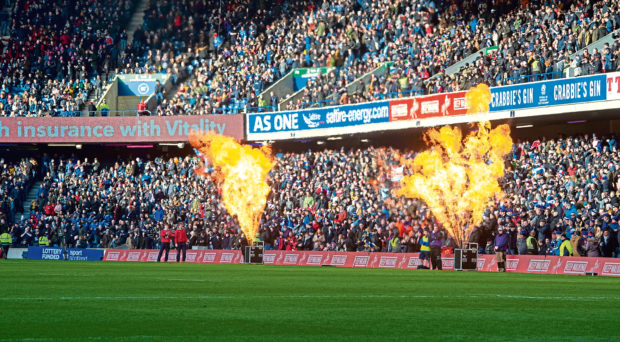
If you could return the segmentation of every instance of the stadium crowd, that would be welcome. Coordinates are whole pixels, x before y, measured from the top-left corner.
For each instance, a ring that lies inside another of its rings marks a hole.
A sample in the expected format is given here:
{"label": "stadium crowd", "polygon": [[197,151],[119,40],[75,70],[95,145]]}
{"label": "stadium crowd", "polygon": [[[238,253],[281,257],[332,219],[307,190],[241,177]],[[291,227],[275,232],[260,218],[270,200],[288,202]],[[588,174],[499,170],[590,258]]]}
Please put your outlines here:
{"label": "stadium crowd", "polygon": [[[40,161],[23,160],[15,164],[2,161],[0,230],[10,230],[15,246],[37,245],[43,235],[45,244],[60,246],[154,248],[159,244],[158,232],[165,227],[187,229],[190,245],[216,249],[236,249],[245,242],[234,218],[227,214],[220,200],[220,189],[216,186],[212,169],[205,170],[208,178],[200,178],[194,171],[201,161],[201,156],[122,160],[103,165],[95,158],[54,158],[44,155]],[[313,250],[415,252],[420,250],[420,239],[425,230],[442,230],[422,201],[395,197],[393,190],[397,182],[399,157],[412,158],[415,152],[370,147],[355,150],[325,150],[313,152],[277,154],[277,166],[272,171],[272,191],[261,222],[260,237],[269,248],[284,250]],[[508,171],[501,183],[507,197],[488,208],[483,224],[473,229],[470,239],[479,243],[482,252],[493,253],[493,237],[501,226],[509,235],[509,253],[567,255],[558,248],[563,239],[570,240],[574,255],[611,257],[618,255],[620,204],[617,194],[620,188],[620,154],[616,137],[584,136],[516,142],[511,156],[506,160]],[[17,219],[20,203],[38,171],[43,181],[24,221]],[[438,242],[444,247],[455,247],[451,237],[444,231]]]}
{"label": "stadium crowd", "polygon": [[[143,23],[133,34],[133,43],[128,46],[125,28],[136,4],[130,0],[115,2],[100,0],[89,3],[61,3],[59,7],[48,2],[17,0],[10,20],[5,20],[11,38],[0,60],[3,79],[0,91],[0,116],[75,115],[78,110],[86,108],[89,95],[94,91],[96,99],[115,73],[167,73],[172,76],[175,90],[167,94],[161,86],[157,91],[157,115],[198,114],[226,114],[276,109],[283,99],[258,97],[266,88],[295,68],[333,66],[336,71],[310,82],[299,99],[288,104],[287,108],[353,103],[414,94],[426,94],[461,90],[482,82],[495,85],[619,70],[618,41],[600,51],[590,51],[571,59],[570,55],[620,27],[620,12],[616,1],[602,0],[540,2],[413,0],[395,1],[345,0],[263,1],[235,0],[207,2],[195,0],[149,0]],[[455,74],[445,75],[445,68],[482,49],[491,50]],[[363,82],[356,82],[349,92],[345,87],[382,64],[387,66]]]}
{"label": "stadium crowd", "polygon": [[117,66],[118,58],[127,39],[121,28],[129,20],[135,4],[130,0],[114,1],[97,0],[87,2],[63,1],[59,2],[22,0],[15,0],[9,27],[8,18],[3,18],[10,35],[7,45],[0,54],[0,70],[2,77],[0,88],[0,116],[74,116],[86,103],[92,91],[97,97],[101,92],[109,76]]}

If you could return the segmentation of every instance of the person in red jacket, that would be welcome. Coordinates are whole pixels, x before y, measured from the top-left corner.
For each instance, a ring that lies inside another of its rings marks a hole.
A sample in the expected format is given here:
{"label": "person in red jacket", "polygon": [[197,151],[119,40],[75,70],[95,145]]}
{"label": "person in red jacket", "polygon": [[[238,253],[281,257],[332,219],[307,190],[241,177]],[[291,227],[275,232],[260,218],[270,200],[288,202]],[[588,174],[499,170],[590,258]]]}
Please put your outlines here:
{"label": "person in red jacket", "polygon": [[186,261],[186,257],[187,243],[188,242],[186,230],[183,227],[180,223],[176,230],[174,235],[174,239],[176,246],[177,254],[176,256],[177,262],[180,262],[180,256],[182,250],[183,255],[182,259],[184,263]]}
{"label": "person in red jacket", "polygon": [[164,229],[160,231],[160,238],[161,236],[160,244],[160,250],[158,256],[157,262],[161,261],[162,254],[165,249],[165,262],[169,261],[168,260],[169,253],[171,240],[173,236],[173,234],[171,230],[170,229],[169,225],[166,225]]}

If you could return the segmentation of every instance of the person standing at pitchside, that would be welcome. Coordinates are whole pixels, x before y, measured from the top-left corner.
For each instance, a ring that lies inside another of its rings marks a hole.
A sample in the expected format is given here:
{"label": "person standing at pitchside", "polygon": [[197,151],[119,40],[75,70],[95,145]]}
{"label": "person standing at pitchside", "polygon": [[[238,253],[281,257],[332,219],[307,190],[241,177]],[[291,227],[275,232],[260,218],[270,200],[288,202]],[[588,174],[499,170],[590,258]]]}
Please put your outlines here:
{"label": "person standing at pitchside", "polygon": [[186,260],[186,256],[187,244],[188,240],[186,231],[183,227],[181,223],[176,230],[174,235],[174,239],[176,247],[177,253],[176,258],[177,262],[180,262],[180,256],[182,250],[182,254],[183,252],[182,261],[185,262]]}
{"label": "person standing at pitchside", "polygon": [[508,249],[509,240],[508,235],[504,233],[504,229],[503,226],[499,226],[498,230],[498,234],[495,238],[494,245],[496,246],[494,247],[496,254],[497,266],[499,272],[505,272],[506,252]]}
{"label": "person standing at pitchside", "polygon": [[170,229],[169,225],[166,225],[164,229],[160,231],[160,235],[161,239],[160,244],[160,250],[158,255],[157,262],[161,261],[162,254],[165,249],[165,262],[169,261],[168,260],[169,253],[171,240],[173,236],[173,234]]}

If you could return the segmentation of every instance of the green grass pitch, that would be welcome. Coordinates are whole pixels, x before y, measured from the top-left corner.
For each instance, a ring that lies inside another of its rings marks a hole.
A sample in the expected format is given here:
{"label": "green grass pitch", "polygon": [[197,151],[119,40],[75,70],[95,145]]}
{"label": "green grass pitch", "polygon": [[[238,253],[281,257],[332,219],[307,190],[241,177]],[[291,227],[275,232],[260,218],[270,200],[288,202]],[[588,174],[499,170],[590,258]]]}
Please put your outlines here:
{"label": "green grass pitch", "polygon": [[58,341],[335,341],[620,341],[620,278],[598,277],[398,270],[244,265],[18,261],[1,261],[0,266],[0,340]]}

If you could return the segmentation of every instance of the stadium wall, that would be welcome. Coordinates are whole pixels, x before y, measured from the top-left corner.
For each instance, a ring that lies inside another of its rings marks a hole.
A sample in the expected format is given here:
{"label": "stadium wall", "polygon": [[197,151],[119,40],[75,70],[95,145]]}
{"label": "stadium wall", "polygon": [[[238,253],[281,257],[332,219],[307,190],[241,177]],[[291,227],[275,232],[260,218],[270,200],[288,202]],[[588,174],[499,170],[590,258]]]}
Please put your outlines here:
{"label": "stadium wall", "polygon": [[[348,252],[294,251],[272,251],[264,251],[264,265],[316,266],[325,266],[371,268],[416,269],[420,264],[419,253],[382,253]],[[604,276],[620,276],[620,259],[614,258],[595,258],[528,255],[508,255],[506,265],[507,272],[526,273],[537,273],[575,275],[583,275],[587,272],[592,272]],[[188,250],[186,262],[195,263],[208,263],[239,264],[244,261],[241,252],[237,250]],[[159,251],[154,250],[107,249],[103,261],[156,262]],[[497,272],[497,264],[494,255],[478,255],[478,271]],[[442,255],[442,265],[444,270],[454,270],[454,255]],[[169,262],[176,262],[176,250],[171,250],[169,256]]]}

